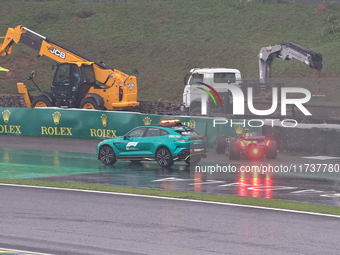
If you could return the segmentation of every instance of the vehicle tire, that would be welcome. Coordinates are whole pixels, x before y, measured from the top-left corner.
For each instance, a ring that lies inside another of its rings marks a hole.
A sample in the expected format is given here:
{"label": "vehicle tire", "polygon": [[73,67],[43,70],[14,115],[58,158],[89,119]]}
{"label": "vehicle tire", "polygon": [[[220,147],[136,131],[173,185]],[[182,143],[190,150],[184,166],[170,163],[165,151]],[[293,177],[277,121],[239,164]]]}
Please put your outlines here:
{"label": "vehicle tire", "polygon": [[39,96],[35,98],[34,98],[32,102],[32,108],[48,107],[52,107],[53,105],[49,100],[47,97],[43,96]]}
{"label": "vehicle tire", "polygon": [[174,161],[170,151],[166,148],[162,147],[163,148],[159,148],[156,153],[156,160],[159,166],[164,167],[169,167],[173,165]]}
{"label": "vehicle tire", "polygon": [[240,150],[238,145],[237,142],[229,142],[229,144],[227,148],[228,155],[230,160],[233,160],[240,159]]}
{"label": "vehicle tire", "polygon": [[277,145],[276,141],[271,141],[270,145],[266,148],[266,158],[269,159],[276,159],[277,157]]}
{"label": "vehicle tire", "polygon": [[226,145],[227,145],[226,141],[226,137],[224,136],[218,136],[215,141],[214,144],[215,150],[216,148],[216,153],[219,154],[224,154],[226,150]]}
{"label": "vehicle tire", "polygon": [[196,165],[201,161],[201,157],[197,156],[192,156],[190,157],[185,160],[185,162],[186,164],[191,165]]}
{"label": "vehicle tire", "polygon": [[91,109],[102,110],[103,108],[103,106],[98,105],[95,99],[91,97],[86,97],[88,98],[83,99],[81,103],[80,108],[85,109]]}
{"label": "vehicle tire", "polygon": [[108,145],[103,145],[99,150],[99,155],[98,155],[101,162],[106,165],[111,165],[115,163],[116,161],[116,156],[112,147]]}

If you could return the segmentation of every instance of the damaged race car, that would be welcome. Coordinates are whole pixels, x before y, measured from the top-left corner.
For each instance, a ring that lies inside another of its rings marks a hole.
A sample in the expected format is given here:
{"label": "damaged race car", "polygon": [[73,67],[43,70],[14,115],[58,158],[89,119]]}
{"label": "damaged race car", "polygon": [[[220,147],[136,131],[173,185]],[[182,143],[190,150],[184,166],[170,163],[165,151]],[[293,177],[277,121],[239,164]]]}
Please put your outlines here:
{"label": "damaged race car", "polygon": [[242,158],[255,159],[263,158],[270,159],[276,159],[277,155],[277,143],[255,132],[242,132],[244,133],[238,134],[236,138],[227,138],[224,136],[218,136],[214,142],[214,146],[218,154],[226,153],[230,160],[233,160]]}

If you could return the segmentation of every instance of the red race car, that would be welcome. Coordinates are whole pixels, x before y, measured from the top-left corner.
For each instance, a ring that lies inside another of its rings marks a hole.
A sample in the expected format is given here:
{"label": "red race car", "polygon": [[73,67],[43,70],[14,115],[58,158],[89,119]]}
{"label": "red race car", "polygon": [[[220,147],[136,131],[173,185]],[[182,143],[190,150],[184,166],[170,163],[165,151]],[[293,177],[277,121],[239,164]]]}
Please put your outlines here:
{"label": "red race car", "polygon": [[277,156],[277,143],[255,132],[243,132],[245,133],[238,134],[236,138],[227,138],[224,136],[218,136],[215,141],[214,145],[217,153],[220,154],[226,153],[230,160],[241,159],[239,158],[258,159],[258,158],[275,159]]}

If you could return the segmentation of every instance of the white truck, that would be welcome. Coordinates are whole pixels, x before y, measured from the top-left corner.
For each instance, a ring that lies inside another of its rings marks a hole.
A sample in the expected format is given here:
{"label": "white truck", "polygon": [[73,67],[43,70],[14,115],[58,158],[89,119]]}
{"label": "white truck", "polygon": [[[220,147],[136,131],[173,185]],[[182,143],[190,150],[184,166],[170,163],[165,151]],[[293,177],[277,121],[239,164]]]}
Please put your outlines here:
{"label": "white truck", "polygon": [[[190,70],[190,74],[187,74],[185,81],[185,86],[183,96],[183,104],[186,110],[190,110],[191,114],[201,114],[202,99],[207,100],[208,112],[231,113],[232,111],[232,99],[231,95],[229,91],[226,87],[227,84],[237,85],[238,87],[241,82],[241,75],[240,71],[236,69],[224,68],[195,68]],[[214,88],[220,97],[222,102],[222,108],[217,97],[214,93],[210,93],[215,99],[216,105],[214,101],[205,90],[212,91],[203,84],[207,84]]]}
{"label": "white truck", "polygon": [[[183,101],[184,111],[190,111],[190,114],[198,115],[205,111],[208,114],[220,113],[229,114],[233,112],[232,106],[232,95],[226,87],[227,84],[235,85],[239,87],[246,93],[248,87],[252,87],[254,95],[261,95],[271,96],[271,89],[274,84],[271,84],[271,70],[272,62],[276,57],[285,60],[295,59],[310,66],[320,72],[322,68],[322,54],[318,53],[294,43],[282,43],[284,44],[260,48],[261,49],[258,55],[259,65],[259,70],[260,82],[253,82],[241,81],[241,74],[239,70],[227,68],[195,68],[190,70],[190,74],[185,77],[185,86],[183,96]],[[218,101],[213,89],[215,89],[221,100],[222,104]],[[276,88],[282,86],[282,84],[275,84]],[[202,111],[202,106],[207,108]],[[202,104],[202,100],[207,102]]]}

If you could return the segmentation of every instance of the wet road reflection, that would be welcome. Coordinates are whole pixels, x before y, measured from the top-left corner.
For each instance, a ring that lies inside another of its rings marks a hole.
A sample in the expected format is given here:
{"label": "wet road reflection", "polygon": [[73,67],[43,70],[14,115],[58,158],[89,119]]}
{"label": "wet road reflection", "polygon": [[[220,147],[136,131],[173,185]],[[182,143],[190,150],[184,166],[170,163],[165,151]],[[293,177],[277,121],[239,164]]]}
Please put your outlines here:
{"label": "wet road reflection", "polygon": [[[203,161],[200,168],[190,167],[181,162],[176,162],[171,168],[162,169],[154,161],[137,163],[119,161],[112,166],[104,166],[96,159],[95,154],[83,153],[48,151],[14,149],[0,148],[0,178],[23,179],[32,179],[54,181],[113,185],[186,191],[249,197],[270,198],[323,204],[340,206],[340,187],[338,178],[334,178],[334,174],[326,178],[310,178],[311,176],[303,175],[296,173],[280,173],[240,172],[242,171],[216,173],[197,171],[205,166],[210,166],[211,162]],[[250,161],[245,164],[242,160],[231,163],[224,163],[224,165],[238,169],[243,166],[259,165],[264,162]]]}

